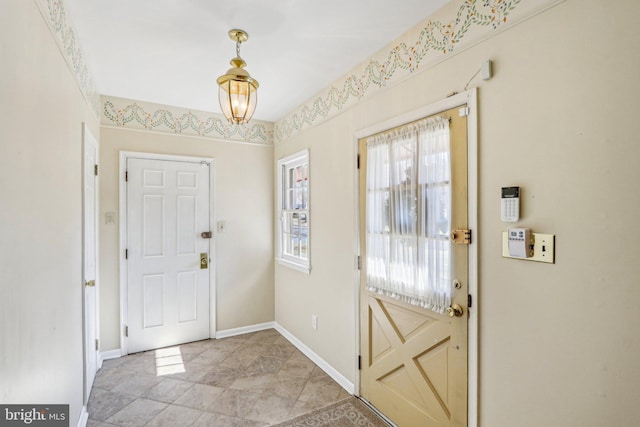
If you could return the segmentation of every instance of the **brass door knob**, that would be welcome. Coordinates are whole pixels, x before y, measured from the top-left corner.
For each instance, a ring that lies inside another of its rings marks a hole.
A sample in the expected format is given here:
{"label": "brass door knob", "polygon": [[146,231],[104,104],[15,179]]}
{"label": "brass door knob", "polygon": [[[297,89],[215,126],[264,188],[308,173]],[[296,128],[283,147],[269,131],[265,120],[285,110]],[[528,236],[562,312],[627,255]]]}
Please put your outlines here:
{"label": "brass door knob", "polygon": [[207,269],[208,267],[208,254],[206,253],[200,253],[200,269]]}
{"label": "brass door knob", "polygon": [[461,306],[457,304],[453,304],[453,305],[447,308],[446,312],[449,317],[461,317],[463,314],[463,310]]}

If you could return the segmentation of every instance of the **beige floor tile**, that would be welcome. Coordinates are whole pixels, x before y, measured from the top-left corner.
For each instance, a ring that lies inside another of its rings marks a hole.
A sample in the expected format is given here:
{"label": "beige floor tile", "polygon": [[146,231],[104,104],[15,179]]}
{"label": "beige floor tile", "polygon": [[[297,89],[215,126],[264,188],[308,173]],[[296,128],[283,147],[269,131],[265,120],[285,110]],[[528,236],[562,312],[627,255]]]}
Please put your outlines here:
{"label": "beige floor tile", "polygon": [[160,382],[163,378],[145,373],[133,373],[120,384],[112,389],[112,391],[137,396],[141,396],[154,386]]}
{"label": "beige floor tile", "polygon": [[307,402],[313,401],[327,404],[332,403],[337,401],[340,395],[341,387],[330,378],[318,377],[311,377],[307,382],[303,390],[300,395],[299,400]]}
{"label": "beige floor tile", "polygon": [[222,394],[225,390],[217,387],[201,384],[195,384],[181,396],[181,397],[174,401],[175,404],[181,405],[200,410],[206,410],[214,400]]}
{"label": "beige floor tile", "polygon": [[89,414],[89,419],[103,421],[107,419],[128,405],[135,400],[135,396],[105,390],[94,387],[92,390],[88,404],[87,410]]}
{"label": "beige floor tile", "polygon": [[297,400],[299,397],[306,384],[307,379],[305,378],[290,376],[281,371],[280,373],[275,376],[273,380],[264,391],[265,394],[269,394],[291,400]]}
{"label": "beige floor tile", "polygon": [[149,427],[187,427],[192,425],[205,413],[202,411],[182,406],[174,405],[170,405],[153,418],[146,426]]}
{"label": "beige floor tile", "polygon": [[272,357],[284,359],[288,359],[293,353],[296,350],[295,347],[290,344],[283,344],[275,343],[268,346],[262,354],[263,355],[268,357]]}
{"label": "beige floor tile", "polygon": [[190,382],[169,378],[163,378],[160,382],[147,391],[143,396],[150,399],[168,403],[172,403],[186,393],[194,384]]}
{"label": "beige floor tile", "polygon": [[166,377],[171,378],[187,381],[195,382],[199,382],[215,365],[207,361],[200,360],[197,358],[193,358],[195,359],[189,361],[185,361],[183,365],[184,372],[179,372],[174,374],[166,375]]}
{"label": "beige floor tile", "polygon": [[[267,330],[241,336],[200,341],[132,355],[106,362],[97,374],[89,405],[90,427],[127,426],[141,425],[186,427],[191,425],[201,427],[262,427],[304,414],[346,398],[349,394],[275,330]],[[158,375],[157,364],[185,370],[165,375]]]}
{"label": "beige floor tile", "polygon": [[285,360],[277,358],[264,356],[260,356],[245,370],[244,375],[250,376],[253,375],[259,375],[274,374],[278,373],[284,364]]}
{"label": "beige floor tile", "polygon": [[271,344],[267,343],[259,342],[247,342],[233,352],[232,354],[237,356],[254,355],[263,355],[267,351],[268,351]]}
{"label": "beige floor tile", "polygon": [[270,344],[275,342],[281,335],[276,331],[272,329],[260,331],[251,334],[250,333],[247,342],[257,342]]}
{"label": "beige floor tile", "polygon": [[110,390],[119,385],[136,373],[123,369],[118,366],[114,368],[110,369],[100,369],[97,373],[94,382],[93,386],[100,389]]}
{"label": "beige floor tile", "polygon": [[240,370],[217,365],[214,365],[209,371],[198,380],[199,383],[205,384],[222,388],[229,388],[236,380],[242,376],[242,372]]}
{"label": "beige floor tile", "polygon": [[246,390],[251,391],[255,393],[259,393],[269,388],[274,381],[276,375],[269,374],[265,375],[260,375],[237,378],[229,388],[239,390]]}
{"label": "beige floor tile", "polygon": [[311,360],[307,359],[306,360],[299,358],[289,358],[284,364],[280,372],[292,376],[301,377],[306,379],[310,377],[313,371],[316,366]]}
{"label": "beige floor tile", "polygon": [[228,338],[224,338],[219,340],[211,340],[210,348],[215,348],[219,350],[227,351],[232,352],[238,349],[246,343],[246,339],[240,339],[236,337],[232,337]]}
{"label": "beige floor tile", "polygon": [[126,360],[120,366],[120,368],[138,372],[143,371],[149,366],[153,366],[155,363],[155,357],[153,352],[146,352],[142,353],[138,353],[126,356],[125,358]]}
{"label": "beige floor tile", "polygon": [[106,420],[107,423],[128,427],[131,426],[143,426],[152,419],[165,408],[167,407],[167,404],[142,398],[138,398],[118,412]]}
{"label": "beige floor tile", "polygon": [[243,390],[235,390],[229,389],[215,399],[211,405],[207,408],[208,411],[234,417],[245,418],[245,416],[251,409],[260,396],[259,394],[250,392]]}
{"label": "beige floor tile", "polygon": [[233,352],[229,350],[213,347],[207,349],[196,357],[195,360],[203,361],[214,364],[218,363],[226,359],[226,358]]}
{"label": "beige floor tile", "polygon": [[250,365],[254,363],[259,356],[258,354],[241,354],[231,353],[225,360],[220,363],[220,366],[239,369],[242,371],[246,370]]}
{"label": "beige floor tile", "polygon": [[328,405],[327,403],[318,401],[312,401],[308,402],[297,400],[291,410],[290,409],[289,417],[292,418],[309,413],[315,410],[323,407]]}
{"label": "beige floor tile", "polygon": [[180,351],[182,358],[183,362],[192,360],[199,355],[205,351],[206,351],[207,347],[201,344],[200,345],[180,346]]}
{"label": "beige floor tile", "polygon": [[204,413],[197,421],[194,425],[194,427],[264,427],[270,425],[262,422],[257,422],[235,417],[230,417],[225,415],[213,413]]}
{"label": "beige floor tile", "polygon": [[255,403],[251,409],[247,413],[244,417],[251,420],[271,423],[274,424],[288,419],[290,411],[293,407],[295,403],[295,400],[286,399],[273,395],[262,395]]}
{"label": "beige floor tile", "polygon": [[104,360],[102,364],[102,368],[100,369],[108,370],[119,366],[126,361],[126,357],[116,357],[116,358]]}
{"label": "beige floor tile", "polygon": [[313,363],[309,358],[300,351],[296,349],[291,355],[289,359],[290,360],[300,360],[307,361]]}

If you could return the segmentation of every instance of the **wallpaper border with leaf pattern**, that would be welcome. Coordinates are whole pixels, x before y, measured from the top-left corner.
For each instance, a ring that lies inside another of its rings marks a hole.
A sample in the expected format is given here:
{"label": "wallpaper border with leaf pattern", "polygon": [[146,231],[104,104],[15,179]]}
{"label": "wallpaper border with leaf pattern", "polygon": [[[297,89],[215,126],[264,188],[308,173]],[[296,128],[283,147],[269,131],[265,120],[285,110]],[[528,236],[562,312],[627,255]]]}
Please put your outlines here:
{"label": "wallpaper border with leaf pattern", "polygon": [[401,81],[420,71],[424,70],[473,45],[498,33],[499,31],[531,17],[566,0],[456,0],[447,4],[437,12],[422,22],[323,91],[316,97],[309,100],[295,110],[276,122],[274,131],[276,143],[290,137],[306,127],[310,127],[338,114],[346,108],[393,83]]}
{"label": "wallpaper border with leaf pattern", "polygon": [[120,98],[102,96],[101,124],[116,127],[158,131],[168,133],[223,139],[240,142],[268,145],[273,144],[273,123],[255,120],[245,125],[230,124],[224,116],[220,114],[179,108]]}
{"label": "wallpaper border with leaf pattern", "polygon": [[54,36],[56,42],[59,46],[60,50],[73,73],[83,95],[98,118],[100,114],[100,97],[96,90],[94,79],[85,59],[82,48],[77,35],[70,18],[67,15],[66,9],[63,0],[34,0]]}

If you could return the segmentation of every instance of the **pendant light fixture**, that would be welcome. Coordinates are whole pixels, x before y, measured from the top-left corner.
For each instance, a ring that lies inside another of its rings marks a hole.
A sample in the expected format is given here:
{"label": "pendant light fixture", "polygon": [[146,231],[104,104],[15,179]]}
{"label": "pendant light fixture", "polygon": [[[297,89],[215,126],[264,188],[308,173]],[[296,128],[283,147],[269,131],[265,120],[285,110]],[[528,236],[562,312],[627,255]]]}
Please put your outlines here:
{"label": "pendant light fixture", "polygon": [[251,77],[245,69],[246,63],[240,56],[240,44],[248,40],[248,35],[244,30],[234,29],[228,32],[230,39],[236,42],[236,57],[229,62],[233,66],[223,75],[216,80],[219,86],[219,102],[223,113],[228,120],[234,124],[240,124],[247,123],[253,115],[257,104],[257,90],[259,85],[257,81]]}

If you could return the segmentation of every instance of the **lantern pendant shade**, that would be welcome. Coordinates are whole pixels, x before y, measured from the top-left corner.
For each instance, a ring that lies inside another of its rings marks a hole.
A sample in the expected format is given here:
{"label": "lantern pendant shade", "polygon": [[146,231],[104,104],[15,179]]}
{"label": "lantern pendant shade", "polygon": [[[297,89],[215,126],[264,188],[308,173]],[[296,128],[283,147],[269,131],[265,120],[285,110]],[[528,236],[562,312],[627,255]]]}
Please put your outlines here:
{"label": "lantern pendant shade", "polygon": [[239,51],[240,43],[248,39],[248,35],[243,30],[230,30],[229,37],[236,42],[237,56],[230,61],[231,67],[225,75],[220,76],[217,80],[219,87],[219,102],[223,113],[230,122],[236,124],[240,124],[247,123],[252,117],[255,111],[257,104],[257,89],[259,85],[257,81],[251,77],[245,69],[246,63],[239,55]]}

